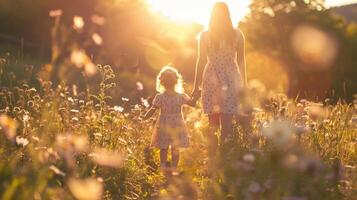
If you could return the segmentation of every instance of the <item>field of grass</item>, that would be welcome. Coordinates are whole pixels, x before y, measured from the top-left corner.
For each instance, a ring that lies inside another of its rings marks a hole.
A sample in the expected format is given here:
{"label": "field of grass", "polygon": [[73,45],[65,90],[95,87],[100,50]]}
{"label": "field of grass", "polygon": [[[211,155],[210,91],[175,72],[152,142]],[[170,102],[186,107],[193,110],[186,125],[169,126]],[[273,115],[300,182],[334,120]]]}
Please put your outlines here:
{"label": "field of grass", "polygon": [[[242,109],[247,114],[239,116],[233,134],[225,144],[220,147],[216,157],[211,160],[207,159],[207,120],[200,108],[184,108],[185,117],[190,133],[191,148],[183,150],[179,168],[182,173],[174,174],[166,179],[160,171],[157,150],[150,148],[150,138],[154,120],[142,120],[142,116],[146,109],[146,101],[141,105],[131,105],[130,100],[125,98],[117,105],[111,105],[107,103],[109,91],[122,86],[113,84],[114,73],[109,66],[98,66],[102,79],[99,93],[95,94],[91,90],[81,91],[64,83],[54,88],[50,82],[40,81],[41,88],[32,88],[27,77],[20,78],[8,71],[11,67],[6,59],[0,59],[0,198],[5,200],[16,199],[158,199],[215,199],[282,199],[286,200],[353,199],[357,196],[357,177],[356,173],[357,155],[357,102],[350,104],[339,102],[333,104],[329,101],[315,103],[304,100],[296,102],[281,94],[275,95],[254,87],[242,94]],[[30,69],[24,67],[26,74]]]}

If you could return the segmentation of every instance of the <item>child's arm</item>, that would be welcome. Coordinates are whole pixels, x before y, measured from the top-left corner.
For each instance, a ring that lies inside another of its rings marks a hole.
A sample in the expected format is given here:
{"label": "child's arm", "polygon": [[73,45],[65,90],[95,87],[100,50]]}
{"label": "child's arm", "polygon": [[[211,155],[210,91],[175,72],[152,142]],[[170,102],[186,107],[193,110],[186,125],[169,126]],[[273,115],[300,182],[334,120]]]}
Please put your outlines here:
{"label": "child's arm", "polygon": [[186,104],[193,107],[197,104],[196,103],[200,96],[200,92],[196,93],[195,95],[191,96],[192,97],[187,96],[188,100],[187,100]]}
{"label": "child's arm", "polygon": [[152,106],[146,113],[143,118],[143,120],[146,120],[152,117],[155,112],[157,108],[154,106]]}
{"label": "child's arm", "polygon": [[156,95],[155,94],[154,100],[153,98],[152,104],[150,108],[146,113],[143,118],[143,120],[147,120],[148,118],[152,117],[155,112],[157,109],[158,108],[160,107],[161,103],[160,96]]}

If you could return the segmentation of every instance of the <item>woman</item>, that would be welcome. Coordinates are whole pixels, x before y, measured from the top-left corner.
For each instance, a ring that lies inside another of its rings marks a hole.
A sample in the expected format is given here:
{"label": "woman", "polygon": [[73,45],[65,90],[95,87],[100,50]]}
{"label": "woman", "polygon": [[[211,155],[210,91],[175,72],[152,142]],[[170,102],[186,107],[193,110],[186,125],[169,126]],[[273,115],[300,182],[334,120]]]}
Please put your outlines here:
{"label": "woman", "polygon": [[220,2],[214,5],[212,12],[208,31],[202,33],[199,42],[198,59],[195,72],[195,81],[193,95],[198,94],[200,86],[202,89],[202,101],[204,113],[208,115],[209,121],[209,151],[211,155],[215,154],[218,144],[218,140],[215,133],[221,125],[221,141],[224,142],[227,137],[232,133],[233,125],[232,127],[233,116],[237,115],[239,103],[238,94],[241,89],[246,86],[247,82],[246,77],[246,69],[244,47],[244,37],[241,31],[234,29],[232,23],[228,7],[225,3]]}

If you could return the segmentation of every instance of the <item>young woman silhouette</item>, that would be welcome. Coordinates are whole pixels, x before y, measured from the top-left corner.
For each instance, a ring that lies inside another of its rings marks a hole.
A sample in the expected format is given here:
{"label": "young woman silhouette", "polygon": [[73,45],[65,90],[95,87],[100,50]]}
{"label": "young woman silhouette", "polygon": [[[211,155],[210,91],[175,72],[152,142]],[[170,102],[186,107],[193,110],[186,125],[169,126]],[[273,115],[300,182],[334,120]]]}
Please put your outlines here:
{"label": "young woman silhouette", "polygon": [[244,49],[245,44],[244,37],[241,31],[233,28],[228,6],[224,3],[220,2],[215,4],[213,8],[208,31],[201,33],[198,50],[198,59],[195,72],[195,79],[193,95],[198,94],[200,86],[202,89],[202,101],[204,113],[208,115],[210,128],[208,133],[209,145],[209,154],[214,155],[218,146],[218,139],[215,133],[221,127],[221,134],[220,138],[222,143],[232,132],[232,125],[233,117],[238,113],[239,103],[238,95],[240,90],[247,85],[246,73],[245,54]]}

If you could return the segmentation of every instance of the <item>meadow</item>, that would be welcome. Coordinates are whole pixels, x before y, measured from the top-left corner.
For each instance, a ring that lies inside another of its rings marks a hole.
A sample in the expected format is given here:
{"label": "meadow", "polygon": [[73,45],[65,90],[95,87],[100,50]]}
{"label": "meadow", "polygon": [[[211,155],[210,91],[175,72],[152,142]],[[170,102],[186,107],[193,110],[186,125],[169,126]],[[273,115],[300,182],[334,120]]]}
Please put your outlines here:
{"label": "meadow", "polygon": [[[165,178],[158,165],[158,152],[150,147],[150,140],[154,119],[143,120],[142,117],[151,102],[143,98],[141,104],[135,104],[125,97],[115,105],[107,103],[111,98],[108,94],[123,86],[119,83],[114,82],[115,74],[110,66],[95,66],[101,78],[98,92],[90,89],[82,90],[63,81],[56,87],[49,81],[39,81],[38,87],[32,87],[30,78],[34,68],[26,65],[19,67],[21,73],[13,73],[13,63],[7,58],[0,58],[0,195],[3,200],[18,199],[126,199],[188,199],[282,199],[286,200],[345,199],[354,199],[357,194],[356,155],[357,129],[357,99],[351,104],[341,101],[334,102],[328,99],[323,102],[314,102],[290,99],[283,94],[274,94],[258,84],[253,85],[241,95],[243,115],[238,115],[233,134],[225,144],[220,147],[217,156],[212,161],[207,158],[207,140],[205,136],[208,124],[199,104],[194,108],[184,107],[185,118],[190,133],[191,147],[183,151],[182,160],[179,166],[181,173]],[[18,74],[24,74],[21,78]]]}

